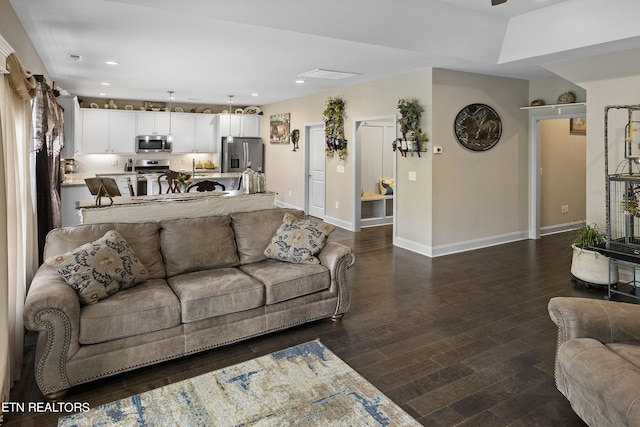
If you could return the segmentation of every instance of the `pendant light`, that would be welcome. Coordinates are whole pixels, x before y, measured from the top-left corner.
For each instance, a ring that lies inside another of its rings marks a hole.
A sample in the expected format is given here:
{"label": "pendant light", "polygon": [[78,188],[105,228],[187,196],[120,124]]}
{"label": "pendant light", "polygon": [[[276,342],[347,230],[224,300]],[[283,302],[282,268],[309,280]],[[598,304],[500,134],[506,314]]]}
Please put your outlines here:
{"label": "pendant light", "polygon": [[173,91],[168,91],[169,95],[169,132],[167,136],[167,142],[173,142],[172,127],[172,119],[171,121],[172,107]]}
{"label": "pendant light", "polygon": [[233,136],[231,130],[231,112],[233,101],[233,99],[234,95],[228,95],[228,101],[227,101],[229,108],[228,121],[229,119],[229,125],[228,130],[229,128],[229,134],[226,141],[229,143],[233,143]]}

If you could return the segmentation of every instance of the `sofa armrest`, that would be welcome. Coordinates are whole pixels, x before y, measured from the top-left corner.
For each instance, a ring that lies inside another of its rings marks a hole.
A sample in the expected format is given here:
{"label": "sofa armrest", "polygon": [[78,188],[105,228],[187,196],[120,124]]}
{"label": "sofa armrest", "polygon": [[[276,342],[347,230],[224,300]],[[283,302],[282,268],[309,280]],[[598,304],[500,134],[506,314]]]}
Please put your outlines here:
{"label": "sofa armrest", "polygon": [[45,396],[52,395],[61,390],[68,389],[70,385],[66,377],[66,361],[79,350],[79,331],[80,303],[76,293],[57,273],[54,269],[43,264],[36,273],[29,288],[25,302],[23,317],[25,328],[39,332],[35,364],[35,376],[39,386]]}
{"label": "sofa armrest", "polygon": [[568,340],[579,338],[593,338],[603,343],[640,341],[640,305],[618,302],[572,297],[556,297],[551,299],[548,305],[548,310],[551,318],[558,327],[558,346]]}
{"label": "sofa armrest", "polygon": [[328,242],[318,256],[322,265],[326,267],[330,270],[331,278],[331,289],[337,291],[338,295],[338,302],[335,315],[340,315],[346,313],[350,307],[351,299],[350,289],[347,280],[346,271],[355,264],[355,254],[351,248],[345,245],[335,242]]}

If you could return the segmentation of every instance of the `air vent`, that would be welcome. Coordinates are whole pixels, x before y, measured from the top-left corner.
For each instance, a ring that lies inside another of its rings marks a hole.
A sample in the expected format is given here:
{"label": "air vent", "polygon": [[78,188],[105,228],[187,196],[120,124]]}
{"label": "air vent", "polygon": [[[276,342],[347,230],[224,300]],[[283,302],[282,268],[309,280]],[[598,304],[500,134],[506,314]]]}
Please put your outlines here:
{"label": "air vent", "polygon": [[83,60],[83,59],[82,55],[72,54],[70,54],[69,57],[70,60],[78,62]]}
{"label": "air vent", "polygon": [[336,80],[348,78],[358,75],[356,73],[352,73],[346,72],[336,71],[321,69],[316,69],[311,71],[301,74],[297,77],[303,77],[323,79]]}

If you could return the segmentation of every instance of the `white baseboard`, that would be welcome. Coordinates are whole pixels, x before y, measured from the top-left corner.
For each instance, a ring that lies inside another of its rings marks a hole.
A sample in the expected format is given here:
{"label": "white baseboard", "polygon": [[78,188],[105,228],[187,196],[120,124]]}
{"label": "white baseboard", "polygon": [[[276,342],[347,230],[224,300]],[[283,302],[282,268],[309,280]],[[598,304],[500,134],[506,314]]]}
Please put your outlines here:
{"label": "white baseboard", "polygon": [[303,210],[303,209],[297,206],[292,205],[278,200],[276,200],[276,207],[282,208],[293,209]]}
{"label": "white baseboard", "polygon": [[585,221],[576,221],[574,222],[560,224],[549,226],[541,227],[540,232],[541,236],[549,235],[568,231],[573,230],[579,227]]}
{"label": "white baseboard", "polygon": [[500,235],[486,237],[432,247],[428,246],[402,238],[395,237],[394,245],[429,257],[437,257],[462,252],[488,247],[506,243],[528,239],[528,231],[517,232]]}
{"label": "white baseboard", "polygon": [[396,246],[425,256],[432,257],[432,246],[427,246],[421,243],[415,242],[404,238],[396,237],[394,239],[394,246]]}
{"label": "white baseboard", "polygon": [[325,222],[332,225],[345,229],[349,231],[354,231],[353,228],[353,223],[336,218],[335,217],[325,216],[324,221]]}

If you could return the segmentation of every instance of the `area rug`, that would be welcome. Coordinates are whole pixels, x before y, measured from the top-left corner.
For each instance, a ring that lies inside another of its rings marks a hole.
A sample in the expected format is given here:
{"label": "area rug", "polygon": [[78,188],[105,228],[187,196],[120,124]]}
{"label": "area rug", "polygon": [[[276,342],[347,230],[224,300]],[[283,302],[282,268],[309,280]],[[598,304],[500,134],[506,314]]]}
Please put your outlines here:
{"label": "area rug", "polygon": [[59,426],[261,426],[420,426],[415,420],[324,346],[320,341],[316,340],[209,373],[103,405],[88,411],[59,418]]}

